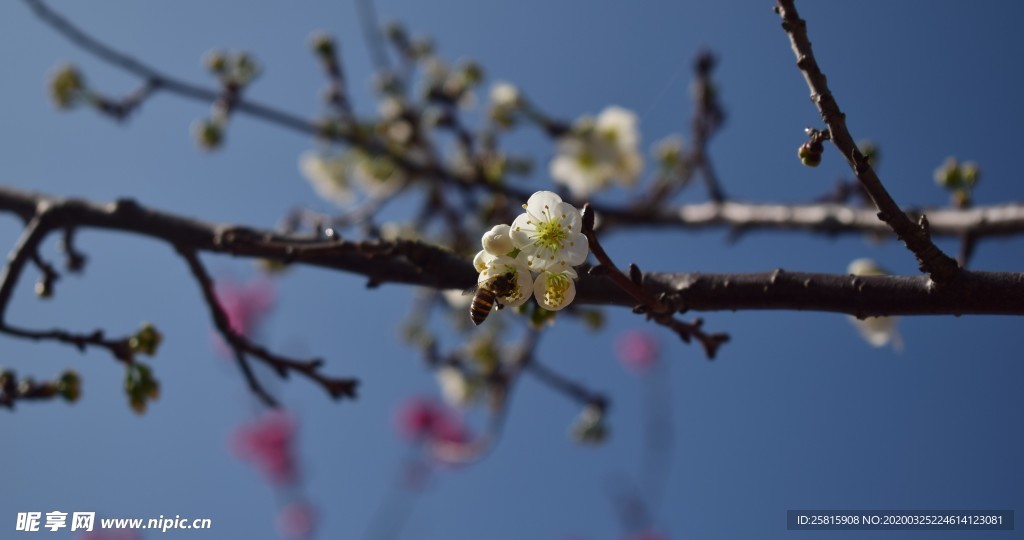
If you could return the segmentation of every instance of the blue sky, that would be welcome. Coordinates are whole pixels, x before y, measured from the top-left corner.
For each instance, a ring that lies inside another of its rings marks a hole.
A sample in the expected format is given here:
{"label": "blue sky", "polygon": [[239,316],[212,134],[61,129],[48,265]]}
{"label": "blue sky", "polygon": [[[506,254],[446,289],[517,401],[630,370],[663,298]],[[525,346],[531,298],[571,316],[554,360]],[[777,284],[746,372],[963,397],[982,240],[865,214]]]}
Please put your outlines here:
{"label": "blue sky", "polygon": [[[674,440],[665,496],[652,510],[657,529],[675,538],[787,538],[785,511],[797,508],[1020,509],[1024,504],[1024,438],[1020,319],[1007,317],[920,317],[900,321],[906,350],[872,349],[841,315],[808,313],[706,313],[707,325],[733,335],[715,363],[661,331]],[[228,453],[227,434],[253,414],[253,403],[234,367],[218,358],[200,294],[173,249],[126,235],[83,231],[78,244],[90,257],[86,274],[61,279],[55,299],[40,303],[26,274],[9,309],[10,319],[27,326],[102,327],[121,335],[147,319],[158,324],[167,339],[154,363],[164,394],[143,418],[130,412],[120,391],[122,370],[103,353],[0,339],[0,363],[44,377],[71,366],[85,378],[85,396],[79,404],[29,404],[2,415],[8,470],[0,498],[0,526],[11,530],[17,511],[81,510],[131,518],[178,514],[213,519],[214,531],[166,533],[173,538],[273,538],[274,494],[257,472]],[[551,113],[567,120],[615,104],[637,111],[645,146],[669,134],[689,131],[689,64],[698,48],[710,48],[721,60],[716,76],[729,120],[710,148],[726,192],[740,200],[802,202],[824,193],[849,171],[830,148],[818,169],[802,168],[795,156],[804,128],[820,122],[770,2],[505,2],[380,0],[376,7],[383,20],[401,19],[413,34],[434,36],[443,57],[478,59],[491,79],[512,81]],[[297,173],[296,161],[315,141],[241,116],[232,119],[226,148],[211,155],[195,149],[188,126],[208,113],[208,105],[161,95],[120,126],[88,110],[56,112],[44,91],[49,72],[62,61],[74,61],[97,87],[118,95],[133,90],[136,80],[87,56],[39,23],[19,1],[0,5],[0,184],[103,201],[129,195],[155,207],[213,221],[272,227],[295,205],[329,211]],[[947,195],[933,185],[932,172],[949,154],[980,162],[979,205],[1024,199],[1017,160],[1024,141],[1024,78],[1015,63],[1024,49],[1018,3],[872,2],[799,4],[820,63],[857,139],[870,137],[882,145],[881,177],[899,203],[944,205]],[[646,325],[626,310],[610,310],[608,330],[595,335],[565,320],[544,336],[538,359],[611,397],[611,438],[603,447],[579,447],[565,436],[579,406],[529,379],[518,388],[501,444],[484,462],[442,474],[418,497],[402,538],[622,538],[609,494],[642,471],[644,402],[652,383],[626,373],[609,352],[618,333]],[[362,379],[360,401],[336,404],[300,379],[273,388],[301,420],[300,446],[308,494],[321,510],[321,538],[361,538],[409,454],[393,431],[391,417],[404,396],[438,391],[417,353],[396,340],[399,321],[410,307],[411,289],[394,285],[367,292],[362,277],[298,268],[279,281],[279,303],[261,338],[284,352],[326,356],[330,371]],[[199,60],[211,47],[252,50],[266,70],[247,95],[300,114],[315,116],[323,79],[307,48],[307,35],[320,28],[338,35],[358,110],[375,111],[369,88],[371,68],[351,2],[256,3],[189,1],[158,4],[107,0],[55,6],[85,29],[178,77],[209,84]],[[853,258],[871,256],[898,274],[916,273],[913,258],[895,242],[755,232],[730,245],[723,233],[640,230],[611,236],[606,245],[616,261],[635,261],[647,270],[741,272],[776,268],[841,273]],[[972,263],[978,270],[1024,270],[1024,239],[983,242]],[[544,189],[551,145],[538,136],[510,136],[507,148],[533,155],[539,165],[528,186]],[[216,275],[246,278],[252,265],[225,257],[203,258]],[[0,234],[13,246],[20,224],[4,216]],[[914,534],[878,532],[872,538],[906,538]],[[973,534],[949,532],[943,538],[971,538]],[[681,200],[702,200],[696,189]],[[393,220],[409,207],[391,208]]]}

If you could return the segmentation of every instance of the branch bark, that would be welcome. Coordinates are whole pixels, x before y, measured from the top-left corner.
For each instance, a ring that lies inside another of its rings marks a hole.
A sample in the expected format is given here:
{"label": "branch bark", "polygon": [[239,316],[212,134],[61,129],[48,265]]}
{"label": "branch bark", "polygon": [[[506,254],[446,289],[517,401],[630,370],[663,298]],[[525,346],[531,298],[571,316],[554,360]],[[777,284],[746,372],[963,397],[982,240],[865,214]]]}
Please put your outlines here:
{"label": "branch bark", "polygon": [[[9,257],[0,285],[0,314],[4,313],[16,281],[30,254],[25,245],[38,246],[48,233],[67,229],[90,228],[138,234],[181,249],[310,265],[366,276],[370,285],[401,283],[440,289],[464,289],[476,283],[477,274],[470,261],[439,247],[413,241],[378,241],[360,242],[299,235],[200,221],[148,208],[126,198],[105,205],[77,199],[65,199],[0,187],[0,212],[14,213],[30,225]],[[858,316],[942,314],[1024,314],[1024,273],[963,272],[955,287],[938,287],[926,276],[859,276],[778,271],[743,274],[678,273],[644,273],[643,284],[656,296],[662,293],[673,310],[717,311],[722,310],[804,310],[846,313]],[[634,307],[636,300],[606,277],[580,274],[575,303]]]}
{"label": "branch bark", "polygon": [[782,19],[782,26],[789,37],[799,67],[810,89],[811,97],[829,131],[830,139],[849,164],[879,211],[878,218],[887,223],[917,258],[922,271],[929,273],[936,283],[948,283],[957,278],[959,273],[957,262],[944,253],[931,241],[927,219],[923,217],[918,224],[911,222],[891,197],[864,155],[859,150],[846,126],[845,115],[840,109],[827,84],[826,78],[815,59],[807,34],[805,21],[797,13],[793,0],[777,0],[777,12]]}

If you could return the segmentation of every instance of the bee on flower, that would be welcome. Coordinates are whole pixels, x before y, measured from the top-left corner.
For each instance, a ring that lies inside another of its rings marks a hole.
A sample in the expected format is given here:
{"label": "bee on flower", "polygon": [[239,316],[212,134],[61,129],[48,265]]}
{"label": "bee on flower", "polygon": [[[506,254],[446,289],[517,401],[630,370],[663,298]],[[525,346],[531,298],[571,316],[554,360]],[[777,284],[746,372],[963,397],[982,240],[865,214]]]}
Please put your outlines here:
{"label": "bee on flower", "polygon": [[523,207],[525,211],[510,224],[496,225],[481,237],[482,250],[478,252],[473,261],[475,269],[479,272],[477,293],[470,307],[470,316],[475,324],[481,324],[491,311],[492,305],[517,307],[533,296],[541,308],[550,311],[558,311],[569,305],[575,299],[577,272],[573,269],[587,259],[589,248],[586,237],[581,231],[582,224],[579,210],[564,201],[554,192],[542,191],[533,194]]}

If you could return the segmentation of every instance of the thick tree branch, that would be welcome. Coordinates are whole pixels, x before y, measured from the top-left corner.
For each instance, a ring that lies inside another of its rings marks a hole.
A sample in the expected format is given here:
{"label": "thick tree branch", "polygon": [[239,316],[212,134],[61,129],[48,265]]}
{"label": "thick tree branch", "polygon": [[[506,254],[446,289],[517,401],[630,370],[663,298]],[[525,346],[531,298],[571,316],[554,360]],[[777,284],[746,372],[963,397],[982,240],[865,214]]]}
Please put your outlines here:
{"label": "thick tree branch", "polygon": [[951,282],[958,276],[959,268],[956,261],[945,254],[931,241],[927,220],[922,219],[917,225],[908,219],[889,194],[866,158],[860,151],[846,127],[845,114],[841,111],[828,86],[826,78],[815,60],[806,30],[806,23],[798,15],[793,0],[777,0],[776,10],[782,19],[782,26],[789,37],[799,67],[811,92],[811,97],[827,126],[831,140],[847,161],[879,210],[878,217],[889,225],[896,234],[917,257],[921,270],[930,274],[933,280],[940,284]]}
{"label": "thick tree branch", "polygon": [[[0,212],[14,213],[30,224],[10,256],[0,280],[0,321],[22,268],[30,260],[28,247],[37,247],[47,233],[72,227],[111,230],[136,234],[195,251],[219,253],[323,267],[366,276],[369,284],[402,283],[441,289],[464,289],[475,284],[477,273],[470,262],[444,249],[415,241],[357,242],[214,224],[149,209],[127,198],[103,205],[76,199],[62,199],[0,187]],[[964,272],[956,287],[937,287],[925,276],[894,276],[856,277],[845,275],[800,273],[778,271],[747,274],[644,273],[643,286],[656,296],[664,292],[672,309],[706,311],[729,310],[803,310],[837,312],[863,316],[939,314],[1024,314],[1024,273]],[[580,274],[575,303],[632,306],[638,302],[606,277]],[[37,207],[46,219],[35,216]],[[982,209],[963,211],[968,214]]]}

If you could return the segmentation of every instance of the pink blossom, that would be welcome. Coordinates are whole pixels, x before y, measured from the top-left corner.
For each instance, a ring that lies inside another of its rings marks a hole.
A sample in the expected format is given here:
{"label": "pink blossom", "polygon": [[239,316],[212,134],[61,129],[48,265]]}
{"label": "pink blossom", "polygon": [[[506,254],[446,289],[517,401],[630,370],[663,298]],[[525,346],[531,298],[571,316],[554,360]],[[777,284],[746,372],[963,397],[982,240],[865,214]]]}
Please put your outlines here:
{"label": "pink blossom", "polygon": [[655,338],[647,332],[633,330],[622,333],[619,337],[616,344],[616,350],[619,360],[627,370],[637,374],[646,372],[654,366],[659,356],[659,347]]}
{"label": "pink blossom", "polygon": [[277,528],[281,537],[289,539],[299,539],[309,537],[313,531],[316,523],[316,513],[314,508],[309,504],[303,501],[299,501],[290,503],[283,507],[278,514],[276,522]]}
{"label": "pink blossom", "polygon": [[231,329],[242,336],[251,336],[258,328],[263,319],[273,307],[276,295],[273,282],[266,279],[258,278],[243,284],[227,281],[223,281],[216,284],[215,289],[217,298],[226,314]]}
{"label": "pink blossom", "polygon": [[413,397],[402,404],[396,416],[396,426],[400,434],[407,439],[422,441],[454,443],[461,443],[468,440],[468,434],[459,416],[452,410],[440,404],[436,400],[426,397]]}
{"label": "pink blossom", "polygon": [[251,422],[238,428],[232,436],[231,447],[235,455],[243,460],[251,462],[264,473],[271,482],[277,484],[291,483],[297,478],[297,468],[293,450],[296,428],[294,418],[282,411],[270,411]]}

